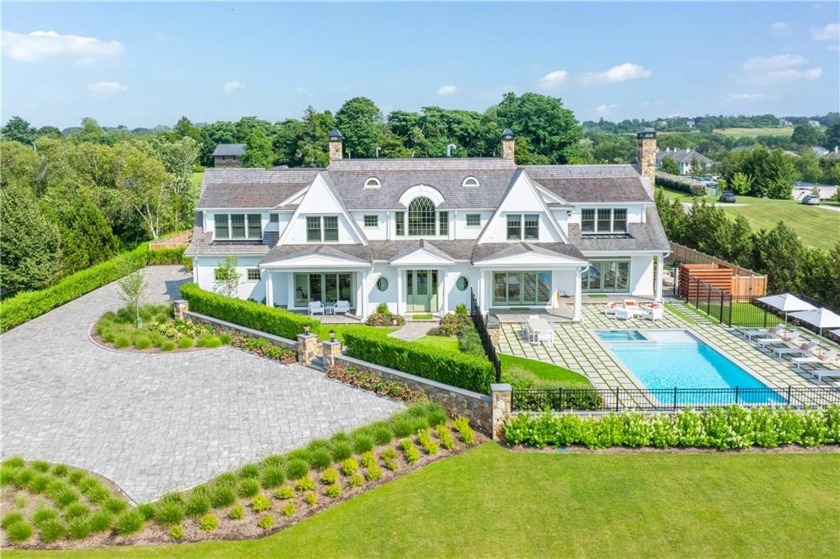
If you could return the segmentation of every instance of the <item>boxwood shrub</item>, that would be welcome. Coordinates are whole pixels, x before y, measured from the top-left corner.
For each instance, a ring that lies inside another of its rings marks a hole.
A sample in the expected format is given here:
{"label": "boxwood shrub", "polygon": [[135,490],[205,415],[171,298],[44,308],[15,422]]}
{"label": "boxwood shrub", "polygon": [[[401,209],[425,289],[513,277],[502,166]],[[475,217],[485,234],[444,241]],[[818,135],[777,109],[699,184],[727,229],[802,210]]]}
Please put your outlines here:
{"label": "boxwood shrub", "polygon": [[492,364],[482,357],[452,353],[442,349],[415,344],[392,338],[377,338],[358,332],[347,330],[344,335],[347,354],[355,358],[398,370],[442,383],[485,394],[489,393],[490,384],[495,382],[495,374]]}
{"label": "boxwood shrub", "polygon": [[181,286],[181,296],[189,302],[190,309],[195,312],[236,324],[289,339],[295,339],[297,335],[303,333],[303,326],[309,326],[313,334],[317,334],[320,328],[320,322],[314,319],[296,314],[282,309],[272,308],[258,302],[237,299],[205,291],[193,283]]}

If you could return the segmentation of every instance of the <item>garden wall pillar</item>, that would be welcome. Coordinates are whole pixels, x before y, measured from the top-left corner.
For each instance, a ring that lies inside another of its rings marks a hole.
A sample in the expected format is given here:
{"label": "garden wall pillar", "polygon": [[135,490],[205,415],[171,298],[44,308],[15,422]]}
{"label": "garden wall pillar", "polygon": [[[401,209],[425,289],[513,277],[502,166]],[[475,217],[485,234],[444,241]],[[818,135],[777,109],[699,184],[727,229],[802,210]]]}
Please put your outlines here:
{"label": "garden wall pillar", "polygon": [[492,439],[496,441],[503,439],[503,425],[510,417],[512,409],[512,387],[508,384],[495,384],[491,384],[492,400]]}
{"label": "garden wall pillar", "polygon": [[318,338],[315,334],[307,333],[298,335],[297,338],[298,344],[297,349],[298,363],[304,365],[310,365],[317,355],[318,342]]}
{"label": "garden wall pillar", "polygon": [[488,316],[486,324],[487,329],[489,337],[494,347],[498,349],[499,348],[500,330],[500,323],[497,317],[493,316]]}
{"label": "garden wall pillar", "polygon": [[335,365],[335,358],[341,355],[342,349],[342,345],[340,341],[323,341],[322,352],[325,369],[328,369]]}
{"label": "garden wall pillar", "polygon": [[189,304],[187,300],[178,299],[173,302],[173,315],[175,319],[181,320],[185,320],[187,314],[189,310]]}

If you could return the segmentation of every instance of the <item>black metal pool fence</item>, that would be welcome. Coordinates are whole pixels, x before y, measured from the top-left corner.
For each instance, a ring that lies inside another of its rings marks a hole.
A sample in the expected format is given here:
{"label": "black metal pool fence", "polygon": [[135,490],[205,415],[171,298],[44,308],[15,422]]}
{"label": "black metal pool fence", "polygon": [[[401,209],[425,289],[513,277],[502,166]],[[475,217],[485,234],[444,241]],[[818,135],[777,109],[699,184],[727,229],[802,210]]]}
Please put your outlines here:
{"label": "black metal pool fence", "polygon": [[637,389],[512,389],[512,411],[618,411],[673,411],[686,408],[702,409],[712,407],[722,407],[735,404],[748,407],[757,406],[778,406],[798,409],[826,407],[830,405],[840,405],[840,389],[832,387],[789,387],[783,388],[701,388]]}

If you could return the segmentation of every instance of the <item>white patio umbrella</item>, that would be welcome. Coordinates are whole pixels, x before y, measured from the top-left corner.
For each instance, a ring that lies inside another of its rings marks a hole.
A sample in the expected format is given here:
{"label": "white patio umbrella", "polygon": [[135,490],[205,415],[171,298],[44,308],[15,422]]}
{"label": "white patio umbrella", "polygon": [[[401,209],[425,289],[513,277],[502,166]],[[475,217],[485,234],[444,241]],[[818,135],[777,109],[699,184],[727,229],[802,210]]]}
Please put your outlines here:
{"label": "white patio umbrella", "polygon": [[831,333],[837,336],[840,336],[840,329],[830,330]]}
{"label": "white patio umbrella", "polygon": [[821,337],[823,328],[831,328],[840,327],[840,315],[836,314],[829,310],[824,308],[821,308],[813,310],[803,311],[791,313],[791,317],[813,325],[817,327]]}
{"label": "white patio umbrella", "polygon": [[789,293],[762,297],[756,300],[785,313],[785,326],[787,323],[788,313],[798,311],[811,311],[817,308],[815,306]]}

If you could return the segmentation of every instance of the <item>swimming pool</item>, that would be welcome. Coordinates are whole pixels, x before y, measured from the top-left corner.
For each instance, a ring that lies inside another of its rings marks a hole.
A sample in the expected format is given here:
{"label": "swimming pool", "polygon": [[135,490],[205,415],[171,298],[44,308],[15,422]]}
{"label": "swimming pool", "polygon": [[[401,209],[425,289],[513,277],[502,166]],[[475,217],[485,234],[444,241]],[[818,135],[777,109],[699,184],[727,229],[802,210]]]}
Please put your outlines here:
{"label": "swimming pool", "polygon": [[[597,331],[598,335],[626,367],[650,390],[678,389],[677,401],[684,404],[690,403],[699,396],[695,389],[727,389],[715,394],[715,401],[723,404],[737,401],[743,403],[786,403],[783,398],[727,357],[686,331],[629,331],[638,334],[616,339],[615,331]],[[735,394],[734,388],[739,389],[739,393]]]}

